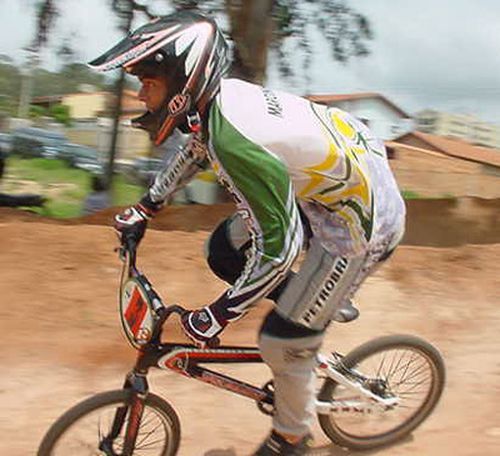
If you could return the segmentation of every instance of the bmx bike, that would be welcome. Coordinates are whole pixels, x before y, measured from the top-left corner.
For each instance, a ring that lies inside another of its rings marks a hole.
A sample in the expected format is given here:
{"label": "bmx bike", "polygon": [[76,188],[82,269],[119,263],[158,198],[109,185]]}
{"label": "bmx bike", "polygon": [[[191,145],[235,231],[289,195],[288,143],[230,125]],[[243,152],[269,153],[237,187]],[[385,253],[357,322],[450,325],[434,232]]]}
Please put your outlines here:
{"label": "bmx bike", "polygon": [[[125,337],[138,352],[134,367],[127,375],[122,389],[97,394],[81,402],[68,410],[49,428],[38,449],[38,456],[72,456],[95,455],[118,456],[147,455],[172,456],[177,454],[181,437],[181,427],[177,413],[167,401],[149,391],[147,376],[150,368],[166,369],[248,398],[256,402],[258,409],[265,414],[272,415],[274,410],[273,381],[259,387],[210,369],[204,365],[236,363],[263,363],[258,348],[238,346],[218,346],[214,340],[210,348],[201,349],[189,344],[161,342],[163,325],[174,314],[181,314],[186,310],[176,305],[164,306],[161,299],[145,276],[136,266],[136,249],[123,244],[118,250],[123,265],[120,283],[120,317]],[[437,405],[445,385],[445,367],[440,353],[427,342],[414,336],[404,335],[391,335],[377,338],[363,344],[344,356],[335,351],[326,355],[318,353],[316,369],[319,385],[316,401],[316,411],[321,429],[332,442],[348,449],[365,450],[389,445],[403,438],[424,421]]]}

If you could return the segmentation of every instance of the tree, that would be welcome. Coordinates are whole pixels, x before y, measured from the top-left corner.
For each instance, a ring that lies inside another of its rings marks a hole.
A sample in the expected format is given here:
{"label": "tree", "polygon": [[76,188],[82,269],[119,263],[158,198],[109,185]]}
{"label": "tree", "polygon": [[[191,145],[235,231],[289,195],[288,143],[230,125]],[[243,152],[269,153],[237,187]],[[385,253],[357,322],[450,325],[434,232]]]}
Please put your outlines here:
{"label": "tree", "polygon": [[[294,70],[290,59],[292,52],[285,49],[284,42],[290,39],[297,39],[296,48],[304,54],[304,67],[308,68],[313,52],[313,48],[309,31],[314,28],[324,36],[329,44],[333,60],[344,62],[354,56],[363,56],[368,54],[367,41],[373,37],[370,25],[366,17],[347,6],[345,0],[205,0],[164,0],[178,10],[198,10],[214,14],[225,14],[229,21],[228,34],[234,44],[234,63],[232,69],[233,75],[252,82],[263,82],[265,79],[269,50],[276,55],[281,73],[286,76],[292,74]],[[148,2],[136,0],[110,0],[111,11],[120,19],[120,27],[124,33],[128,33],[135,13],[141,12],[150,18],[154,17]],[[58,14],[57,0],[39,0],[37,16],[37,31],[34,44],[38,48],[46,43],[51,29]],[[115,154],[121,104],[124,82],[123,70],[116,83],[115,93],[117,102],[114,114],[113,131],[107,172],[108,182],[110,182]]]}
{"label": "tree", "polygon": [[18,106],[21,83],[21,75],[18,68],[6,60],[5,63],[0,63],[0,111],[10,115],[14,115]]}
{"label": "tree", "polygon": [[[234,44],[232,74],[252,82],[261,82],[265,81],[269,50],[276,57],[281,74],[286,77],[294,73],[293,60],[292,56],[298,52],[302,54],[304,59],[302,68],[308,68],[314,51],[312,30],[316,30],[322,34],[329,46],[332,59],[344,63],[353,57],[364,57],[370,52],[366,43],[374,37],[368,18],[348,6],[346,0],[254,0],[250,1],[236,0],[214,0],[210,1],[190,0],[171,0],[177,9],[198,9],[213,14],[226,14],[229,20],[229,29],[227,33]],[[290,40],[295,40],[293,51],[287,50],[285,43]]]}

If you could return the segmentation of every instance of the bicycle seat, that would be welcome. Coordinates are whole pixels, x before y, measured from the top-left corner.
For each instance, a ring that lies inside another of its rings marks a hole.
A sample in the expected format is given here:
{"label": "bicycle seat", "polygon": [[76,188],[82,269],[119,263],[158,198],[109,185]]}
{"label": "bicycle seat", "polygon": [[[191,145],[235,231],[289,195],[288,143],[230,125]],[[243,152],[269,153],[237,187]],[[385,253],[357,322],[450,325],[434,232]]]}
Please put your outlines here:
{"label": "bicycle seat", "polygon": [[334,315],[333,320],[340,323],[345,323],[353,321],[359,317],[359,311],[353,304],[351,300],[348,300],[340,307],[335,311]]}

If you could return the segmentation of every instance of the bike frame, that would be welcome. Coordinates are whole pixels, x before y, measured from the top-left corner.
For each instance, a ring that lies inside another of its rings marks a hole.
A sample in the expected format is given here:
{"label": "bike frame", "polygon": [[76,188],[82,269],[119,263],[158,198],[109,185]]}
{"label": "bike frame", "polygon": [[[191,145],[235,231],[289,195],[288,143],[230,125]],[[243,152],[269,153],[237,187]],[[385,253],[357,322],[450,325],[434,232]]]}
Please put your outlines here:
{"label": "bike frame", "polygon": [[[203,365],[263,363],[258,347],[222,346],[215,348],[200,348],[187,344],[161,343],[161,334],[164,323],[174,313],[180,314],[185,310],[176,305],[164,306],[159,295],[154,295],[159,301],[154,304],[158,310],[158,318],[151,340],[144,344],[139,351],[134,368],[126,376],[124,388],[131,391],[130,414],[126,429],[123,456],[132,454],[149,387],[147,377],[150,368],[169,370],[256,401],[260,411],[271,416],[274,409],[274,393],[270,381],[261,388],[208,368]],[[327,414],[340,411],[354,411],[370,413],[373,408],[387,409],[397,405],[398,399],[394,397],[384,398],[375,394],[363,385],[367,379],[361,374],[342,365],[343,356],[335,352],[328,356],[318,354],[316,368],[320,377],[327,377],[353,392],[355,399],[351,400],[316,401],[316,411],[320,414]],[[104,451],[108,450],[110,455],[115,454],[106,445],[118,436],[124,424],[127,413],[127,407],[121,407],[117,409],[110,434],[103,439],[100,449]],[[124,262],[124,269],[122,275],[122,285],[127,277],[145,276],[138,271],[135,265],[135,251],[121,248],[121,257]]]}

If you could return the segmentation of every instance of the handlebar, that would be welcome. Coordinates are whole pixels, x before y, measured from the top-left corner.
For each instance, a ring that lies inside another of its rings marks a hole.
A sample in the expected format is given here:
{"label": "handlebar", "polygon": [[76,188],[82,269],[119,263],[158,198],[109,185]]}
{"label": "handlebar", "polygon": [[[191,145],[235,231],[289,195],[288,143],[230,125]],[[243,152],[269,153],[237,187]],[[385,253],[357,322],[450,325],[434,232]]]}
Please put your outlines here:
{"label": "handlebar", "polygon": [[[133,277],[140,278],[147,283],[149,287],[148,291],[153,309],[158,318],[152,338],[152,340],[159,340],[160,335],[164,324],[174,313],[182,317],[188,310],[179,305],[175,304],[165,306],[157,294],[147,280],[144,275],[141,274],[136,265],[137,255],[137,243],[122,237],[120,240],[120,247],[117,248],[120,259],[124,262],[122,273],[121,283],[123,284],[128,278]],[[206,343],[207,347],[212,348],[217,348],[220,344],[219,337],[215,336]]]}

